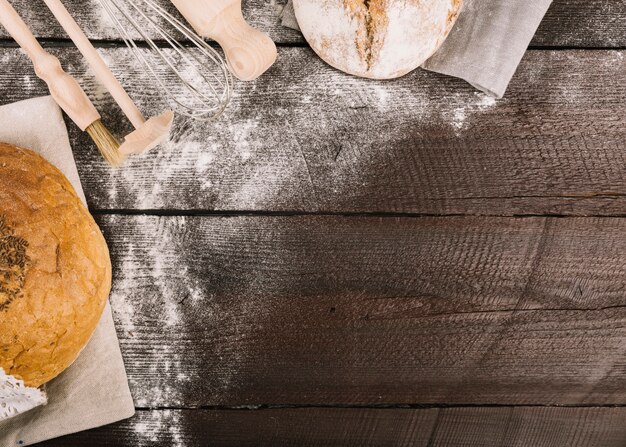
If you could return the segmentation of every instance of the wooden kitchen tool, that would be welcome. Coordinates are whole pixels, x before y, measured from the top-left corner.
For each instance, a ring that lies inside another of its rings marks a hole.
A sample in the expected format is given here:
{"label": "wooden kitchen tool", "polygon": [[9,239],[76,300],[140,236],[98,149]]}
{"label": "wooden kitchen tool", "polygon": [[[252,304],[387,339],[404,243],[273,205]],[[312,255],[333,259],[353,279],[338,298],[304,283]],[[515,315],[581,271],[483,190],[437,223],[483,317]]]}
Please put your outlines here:
{"label": "wooden kitchen tool", "polygon": [[134,126],[136,130],[126,137],[124,142],[120,148],[121,152],[126,155],[142,153],[155,147],[168,138],[173,120],[173,112],[168,110],[157,116],[151,118],[147,121],[105,62],[60,0],[43,0],[85,58],[101,83],[105,86],[124,113]]}
{"label": "wooden kitchen tool", "polygon": [[114,166],[123,163],[124,157],[119,150],[120,145],[102,123],[100,115],[75,79],[65,72],[57,58],[44,50],[23,20],[7,0],[0,0],[0,22],[32,61],[37,76],[44,80],[48,86],[50,93],[57,103],[80,129],[88,133],[106,160]]}
{"label": "wooden kitchen tool", "polygon": [[[138,71],[146,89],[158,93],[169,105],[170,109],[177,114],[197,120],[209,121],[219,117],[231,99],[232,89],[232,75],[225,61],[216,49],[211,46],[187,26],[161,6],[158,0],[97,0],[139,63]],[[143,136],[135,135],[138,139]]]}
{"label": "wooden kitchen tool", "polygon": [[241,0],[170,0],[192,26],[199,35],[212,39],[218,42],[224,51],[231,70],[236,77],[244,81],[254,80],[267,70],[277,59],[277,50],[273,41],[265,34],[250,26],[243,17],[241,6]]}

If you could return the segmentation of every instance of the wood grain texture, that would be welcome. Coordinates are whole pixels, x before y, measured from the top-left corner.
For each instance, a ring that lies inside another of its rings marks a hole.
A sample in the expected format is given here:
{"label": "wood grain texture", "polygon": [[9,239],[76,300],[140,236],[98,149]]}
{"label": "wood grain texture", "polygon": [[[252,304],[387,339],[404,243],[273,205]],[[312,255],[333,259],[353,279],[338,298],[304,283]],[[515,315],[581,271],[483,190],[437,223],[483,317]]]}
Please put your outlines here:
{"label": "wood grain texture", "polygon": [[[81,177],[92,209],[249,210],[327,212],[400,212],[404,213],[513,215],[517,214],[626,215],[626,115],[626,60],[623,51],[529,51],[504,100],[496,101],[476,92],[460,80],[420,71],[393,82],[374,82],[346,76],[328,67],[305,48],[282,48],[280,62],[256,82],[238,84],[234,101],[220,120],[212,125],[177,121],[171,143],[165,148],[130,162],[125,169],[115,171],[106,166],[86,138],[70,125],[70,132]],[[15,49],[0,49],[0,60],[11,69],[0,73],[0,102],[6,103],[46,93],[44,84],[35,79],[27,60]],[[103,54],[147,115],[154,115],[163,109],[128,50],[108,49]],[[111,100],[95,82],[74,50],[56,50],[94,99],[106,122],[121,135],[129,129]]]}
{"label": "wood grain texture", "polygon": [[530,46],[563,46],[609,48],[614,47],[624,47],[626,43],[626,0],[605,0],[590,2],[586,0],[554,0],[532,42]]}
{"label": "wood grain texture", "polygon": [[[626,46],[626,0],[554,0],[531,45],[538,47],[542,46],[599,47],[609,48]],[[284,27],[280,24],[279,15],[286,0],[243,0],[244,16],[250,21],[251,25],[269,34],[277,43],[306,45],[301,33]],[[67,6],[92,39],[119,40],[119,36],[107,20],[103,19],[99,7],[94,0],[66,0]],[[65,36],[62,31],[51,18],[50,14],[42,7],[34,7],[29,0],[15,0],[13,3],[32,25],[38,36],[48,38],[57,38]],[[167,0],[158,1],[171,12],[175,12]],[[0,37],[5,37],[4,30],[0,30]]]}
{"label": "wood grain texture", "polygon": [[[624,365],[626,353],[626,218],[463,217],[435,218],[319,217],[157,217],[104,215],[97,217],[110,243],[116,274],[111,301],[139,415],[131,420],[43,444],[48,446],[353,445],[609,447],[626,445],[625,408],[504,407],[412,408],[261,408],[265,405],[381,406],[414,404],[473,405],[623,405],[626,400]],[[126,171],[109,171],[89,142],[72,124],[69,129],[83,183],[93,210],[162,210],[166,213],[220,211],[524,215],[537,214],[626,216],[625,132],[626,73],[625,51],[529,51],[504,100],[495,103],[458,80],[419,71],[392,83],[375,83],[352,78],[331,70],[309,51],[299,32],[283,28],[276,17],[284,1],[244,0],[244,16],[282,45],[278,63],[254,84],[238,84],[234,102],[222,121],[207,127],[180,121],[171,143],[162,152],[134,160]],[[533,41],[532,47],[624,48],[626,44],[626,0],[555,0]],[[0,104],[46,93],[25,58],[6,41],[0,51]],[[125,49],[106,49],[102,52],[144,110],[151,114],[163,109]],[[51,49],[83,84],[116,132],[130,130],[73,49]],[[91,0],[67,0],[68,7],[93,40],[118,40],[118,35]],[[50,46],[66,46],[65,36],[45,8],[14,0],[14,4]],[[201,406],[249,407],[257,410],[209,410]]]}
{"label": "wood grain texture", "polygon": [[622,408],[552,408],[500,407],[494,408],[397,409],[324,409],[316,408],[224,411],[208,410],[164,410],[140,411],[133,419],[112,426],[70,436],[42,444],[42,447],[64,446],[69,447],[89,445],[93,447],[122,445],[175,447],[207,445],[228,447],[267,446],[302,447],[307,446],[341,447],[345,446],[450,447],[563,447],[623,447],[626,443],[626,410]]}
{"label": "wood grain texture", "polygon": [[624,373],[626,325],[625,279],[626,219],[484,218],[209,217],[100,216],[100,222],[111,245],[115,273],[111,300],[136,405],[143,407],[253,406],[267,404],[571,404],[619,404],[626,398]]}

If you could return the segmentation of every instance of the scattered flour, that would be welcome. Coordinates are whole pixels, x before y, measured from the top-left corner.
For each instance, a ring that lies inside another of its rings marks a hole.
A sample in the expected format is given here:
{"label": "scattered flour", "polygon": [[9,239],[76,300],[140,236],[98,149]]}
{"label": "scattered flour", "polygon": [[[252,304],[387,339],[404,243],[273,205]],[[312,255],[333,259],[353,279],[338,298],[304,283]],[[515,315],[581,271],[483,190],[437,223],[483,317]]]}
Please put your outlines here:
{"label": "scattered flour", "polygon": [[[127,167],[118,171],[110,170],[110,176],[105,178],[112,201],[123,200],[123,205],[143,209],[197,206],[198,198],[192,197],[189,204],[179,203],[180,197],[170,194],[170,188],[185,182],[191,191],[199,185],[208,197],[214,190],[220,194],[215,203],[216,209],[269,209],[283,195],[299,189],[297,182],[308,182],[306,161],[299,140],[308,143],[307,138],[328,139],[337,129],[336,114],[321,114],[314,130],[322,134],[314,136],[310,126],[297,133],[288,125],[276,130],[275,140],[268,137],[268,126],[263,125],[263,116],[251,115],[234,102],[232,112],[217,122],[194,129],[193,124],[183,123],[177,126],[170,142],[155,152],[130,160]],[[193,314],[189,307],[202,307],[202,315],[208,327],[226,327],[231,330],[230,339],[221,343],[216,336],[215,355],[224,362],[213,370],[216,396],[237,386],[238,366],[246,361],[245,336],[250,333],[245,323],[259,323],[258,306],[250,302],[232,303],[239,315],[211,314],[214,304],[205,284],[199,284],[182,260],[187,259],[185,239],[191,219],[183,217],[169,218],[139,216],[131,219],[136,228],[127,231],[134,238],[123,242],[111,300],[118,327],[126,339],[132,339],[140,331],[155,332],[145,325],[158,325],[172,338]],[[405,109],[398,114],[402,120],[398,131],[405,130],[409,119],[448,120],[455,132],[461,132],[474,115],[496,106],[496,100],[484,94],[454,94],[443,103],[433,99],[431,92],[410,87],[402,82],[394,84],[358,80],[355,88],[334,89],[332,99],[342,105],[347,104],[359,88],[365,90],[360,100],[379,111]],[[184,403],[186,383],[204,379],[194,376],[194,366],[189,365],[188,353],[182,343],[165,346],[159,344],[147,353],[147,377],[130,377],[139,407],[149,407],[162,404],[175,405]],[[365,171],[381,151],[360,149],[358,163],[350,166],[355,172]],[[301,164],[279,162],[276,158],[299,150],[302,154]],[[139,432],[147,432],[145,442],[150,442],[154,435],[149,422],[141,421],[135,426]],[[252,289],[261,276],[249,271],[248,286]],[[232,237],[235,244],[238,228],[233,228],[233,235],[220,232],[220,238]],[[243,348],[233,353],[233,339]],[[117,227],[129,224],[127,220],[112,223]],[[407,101],[397,105],[395,98],[402,98]],[[299,116],[290,120],[297,127]],[[275,149],[278,141],[286,147]],[[389,132],[395,132],[397,128],[390,126]],[[343,79],[346,75],[332,74]],[[211,229],[202,228],[207,235]]]}
{"label": "scattered flour", "polygon": [[197,150],[199,154],[196,166],[196,172],[201,174],[201,173],[205,172],[209,165],[215,161],[215,157],[217,152],[217,148],[215,144],[211,147],[210,151],[202,152],[202,145],[199,143],[195,143],[199,145],[198,146]]}
{"label": "scattered flour", "polygon": [[184,429],[180,410],[167,410],[154,410],[150,412],[141,414],[130,420],[132,431],[135,437],[133,444],[134,447],[146,447],[157,443],[174,447],[185,447],[183,432]]}
{"label": "scattered flour", "polygon": [[255,131],[259,127],[259,122],[255,120],[247,120],[236,124],[236,130],[231,132],[234,146],[238,151],[242,159],[245,159],[250,157],[250,149],[253,143],[259,140],[251,138]]}
{"label": "scattered flour", "polygon": [[[180,333],[179,329],[184,323],[183,300],[186,306],[211,306],[199,285],[188,273],[187,267],[179,261],[185,257],[179,252],[181,232],[185,227],[187,220],[183,217],[173,220],[142,216],[132,221],[135,226],[134,236],[145,230],[145,239],[122,243],[121,265],[115,269],[116,275],[111,296],[111,303],[118,330],[124,334],[122,339],[137,338],[140,331],[154,331],[149,327],[153,324],[175,337]],[[159,343],[145,348],[151,351],[148,357],[150,363],[145,372],[149,377],[147,387],[145,378],[128,377],[138,406],[149,407],[156,405],[183,405],[185,386],[178,386],[176,382],[192,380],[187,371],[184,346],[174,342],[170,344]],[[113,217],[113,225],[122,225],[119,217]],[[210,325],[211,311],[203,313],[208,317]]]}
{"label": "scattered flour", "polygon": [[135,310],[134,305],[131,301],[132,296],[129,296],[133,289],[133,272],[137,269],[139,265],[132,255],[134,248],[131,243],[126,254],[123,258],[122,265],[116,269],[116,273],[117,277],[114,279],[110,296],[110,300],[114,314],[116,318],[116,327],[118,331],[123,331],[127,336],[134,337],[135,328]]}
{"label": "scattered flour", "polygon": [[464,108],[456,108],[454,111],[453,117],[452,124],[457,130],[461,130],[464,126],[465,125],[466,113]]}
{"label": "scattered flour", "polygon": [[[258,221],[250,218],[219,218],[203,219],[180,217],[137,216],[131,219],[111,215],[109,225],[118,228],[125,228],[129,238],[120,242],[118,257],[120,264],[114,267],[116,274],[111,301],[114,315],[122,344],[140,346],[143,351],[138,375],[130,371],[129,381],[137,406],[145,408],[188,405],[190,384],[212,384],[208,397],[215,403],[227,398],[234,388],[240,386],[239,368],[246,363],[248,338],[251,334],[251,327],[261,328],[272,315],[272,301],[255,298],[267,291],[267,276],[260,273],[267,270],[263,260],[244,265],[231,285],[224,286],[231,299],[217,301],[205,279],[198,277],[214,269],[218,272],[224,268],[221,263],[211,267],[211,260],[200,269],[194,268],[199,259],[189,259],[189,253],[198,232],[205,238],[216,238],[217,252],[240,245],[243,236],[253,234]],[[213,360],[210,365],[199,364],[189,334],[184,331],[192,322],[196,325],[200,318]],[[275,245],[280,252],[281,241],[275,241]],[[152,428],[140,424],[138,428]]]}
{"label": "scattered flour", "polygon": [[26,91],[29,92],[33,91],[36,87],[35,75],[33,74],[28,73],[23,76],[23,84]]}
{"label": "scattered flour", "polygon": [[246,204],[244,209],[254,210],[263,207],[264,204],[271,203],[277,192],[271,187],[258,187],[265,183],[272,185],[280,184],[279,178],[272,166],[260,166],[254,167],[254,171],[249,174],[247,179],[243,183],[239,185],[236,191],[229,197],[228,201],[234,203]]}
{"label": "scattered flour", "polygon": [[110,94],[107,89],[95,76],[91,67],[86,70],[88,70],[88,75],[93,77],[94,81],[93,86],[89,91],[89,95],[92,100],[97,101],[103,101],[108,98]]}
{"label": "scattered flour", "polygon": [[109,38],[119,39],[121,37],[115,23],[106,11],[99,5],[97,1],[90,0],[95,4],[89,8],[85,7],[85,10],[89,11],[93,11],[92,18],[89,22],[90,26],[94,26],[95,35],[102,36],[106,36]]}
{"label": "scattered flour", "polygon": [[[120,206],[147,210],[171,207],[185,209],[185,204],[178,201],[179,197],[168,193],[176,188],[180,191],[181,184],[188,184],[188,190],[200,189],[209,192],[214,188],[221,194],[215,197],[215,207],[225,209],[254,209],[262,206],[267,207],[271,198],[286,197],[283,185],[294,179],[290,175],[294,169],[303,172],[303,166],[294,166],[283,172],[278,171],[275,153],[284,150],[281,146],[274,146],[267,150],[267,139],[259,135],[259,120],[249,119],[230,123],[226,120],[211,124],[207,131],[199,130],[195,132],[189,131],[189,126],[202,126],[198,124],[178,123],[171,140],[150,153],[129,159],[126,166],[119,170],[108,170],[108,177],[101,180],[106,183],[109,203],[118,200],[124,201]],[[189,196],[190,206],[198,205],[198,196]],[[240,164],[233,163],[238,157]],[[170,197],[177,202],[169,202]]]}
{"label": "scattered flour", "polygon": [[164,317],[164,321],[165,325],[170,327],[174,327],[178,326],[181,322],[181,318],[177,304],[170,300],[165,300]]}
{"label": "scattered flour", "polygon": [[475,93],[475,95],[479,97],[479,102],[477,103],[479,108],[479,110],[481,110],[495,106],[497,103],[497,101],[495,97],[482,93]]}
{"label": "scattered flour", "polygon": [[[132,235],[132,243],[125,241],[119,244],[121,251],[119,255],[121,266],[115,268],[116,274],[111,300],[118,331],[122,332],[122,344],[134,338],[134,343],[160,332],[166,335],[167,342],[146,343],[145,364],[141,370],[141,376],[128,376],[137,406],[147,408],[158,406],[181,406],[188,402],[186,395],[189,383],[205,380],[190,356],[190,350],[186,348],[187,337],[179,339],[191,318],[201,318],[208,331],[216,330],[211,337],[212,355],[220,361],[211,365],[212,400],[227,395],[232,387],[237,385],[237,367],[246,361],[245,338],[250,334],[249,326],[262,324],[264,316],[272,313],[258,308],[258,300],[237,299],[224,308],[223,304],[215,303],[207,284],[190,270],[192,260],[186,261],[189,248],[189,230],[194,229],[205,234],[213,234],[211,219],[201,222],[208,227],[197,227],[199,221],[191,222],[186,217],[162,218],[151,216],[139,216],[131,220],[133,227],[127,230]],[[245,226],[249,220],[223,218],[220,224],[219,244],[237,245]],[[263,279],[255,264],[250,267],[235,285],[234,296],[246,297],[264,287],[256,282]],[[124,218],[112,216],[110,224],[117,227],[128,226],[129,221]],[[221,327],[226,333],[219,333]]]}
{"label": "scattered flour", "polygon": [[453,109],[451,117],[449,121],[455,132],[455,134],[460,135],[462,131],[466,128],[468,120],[475,114],[479,114],[496,106],[498,101],[493,97],[484,93],[476,92],[474,94],[475,100],[470,102],[467,101],[463,98],[459,98],[456,102],[461,104]]}
{"label": "scattered flour", "polygon": [[[214,123],[189,123],[182,119],[176,124],[170,141],[151,152],[142,156],[130,158],[124,168],[117,170],[106,170],[108,175],[100,179],[109,197],[105,206],[141,209],[146,210],[168,208],[180,209],[201,207],[205,208],[250,210],[275,208],[278,201],[293,204],[311,185],[298,186],[296,182],[310,183],[306,164],[298,152],[297,142],[288,138],[277,129],[261,128],[259,118],[234,120],[225,117]],[[180,190],[203,191],[202,197],[188,195],[188,203],[181,201]],[[294,151],[299,163],[280,162],[286,158],[294,157]],[[276,133],[268,136],[268,131]]]}
{"label": "scattered flour", "polygon": [[383,84],[378,84],[377,88],[375,90],[377,96],[378,106],[381,108],[386,110],[388,107],[389,93],[388,88],[389,90],[389,87]]}
{"label": "scattered flour", "polygon": [[623,64],[625,59],[623,50],[615,50],[610,52],[611,57],[606,58],[604,66],[608,69],[621,67]]}

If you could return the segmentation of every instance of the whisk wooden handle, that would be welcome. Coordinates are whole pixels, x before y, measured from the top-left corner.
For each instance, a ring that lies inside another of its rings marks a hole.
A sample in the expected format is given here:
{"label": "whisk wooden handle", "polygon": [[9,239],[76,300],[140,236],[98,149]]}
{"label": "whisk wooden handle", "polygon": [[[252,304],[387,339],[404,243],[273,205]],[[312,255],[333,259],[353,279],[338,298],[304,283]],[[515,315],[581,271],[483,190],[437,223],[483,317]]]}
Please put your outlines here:
{"label": "whisk wooden handle", "polygon": [[83,131],[101,117],[77,81],[64,71],[58,59],[44,50],[23,20],[7,0],[0,0],[0,22],[33,62],[37,76],[46,82],[52,96],[57,103],[76,124]]}
{"label": "whisk wooden handle", "polygon": [[265,34],[250,26],[243,17],[241,7],[241,0],[172,0],[172,2],[197,32],[204,37],[216,40],[223,48],[230,67],[234,75],[238,78],[245,81],[254,80],[267,70],[277,59],[277,50],[273,41]]}

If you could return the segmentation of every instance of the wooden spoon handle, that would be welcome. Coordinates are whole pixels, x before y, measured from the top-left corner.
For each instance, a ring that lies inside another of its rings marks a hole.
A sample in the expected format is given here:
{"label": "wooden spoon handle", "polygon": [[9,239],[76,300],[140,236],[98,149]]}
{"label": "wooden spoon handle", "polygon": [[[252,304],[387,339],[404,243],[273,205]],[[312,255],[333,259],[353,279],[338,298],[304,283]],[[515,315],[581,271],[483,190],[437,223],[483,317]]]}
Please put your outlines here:
{"label": "wooden spoon handle", "polygon": [[241,0],[172,0],[172,2],[192,26],[201,36],[215,40],[222,46],[232,72],[239,80],[250,81],[256,79],[263,73],[277,60],[277,50],[275,44],[267,35],[250,26],[244,19],[241,8]]}
{"label": "wooden spoon handle", "polygon": [[76,124],[83,131],[101,117],[76,80],[64,71],[58,59],[44,50],[23,20],[7,0],[0,0],[0,22],[33,62],[37,76],[46,82],[52,96],[57,103]]}

